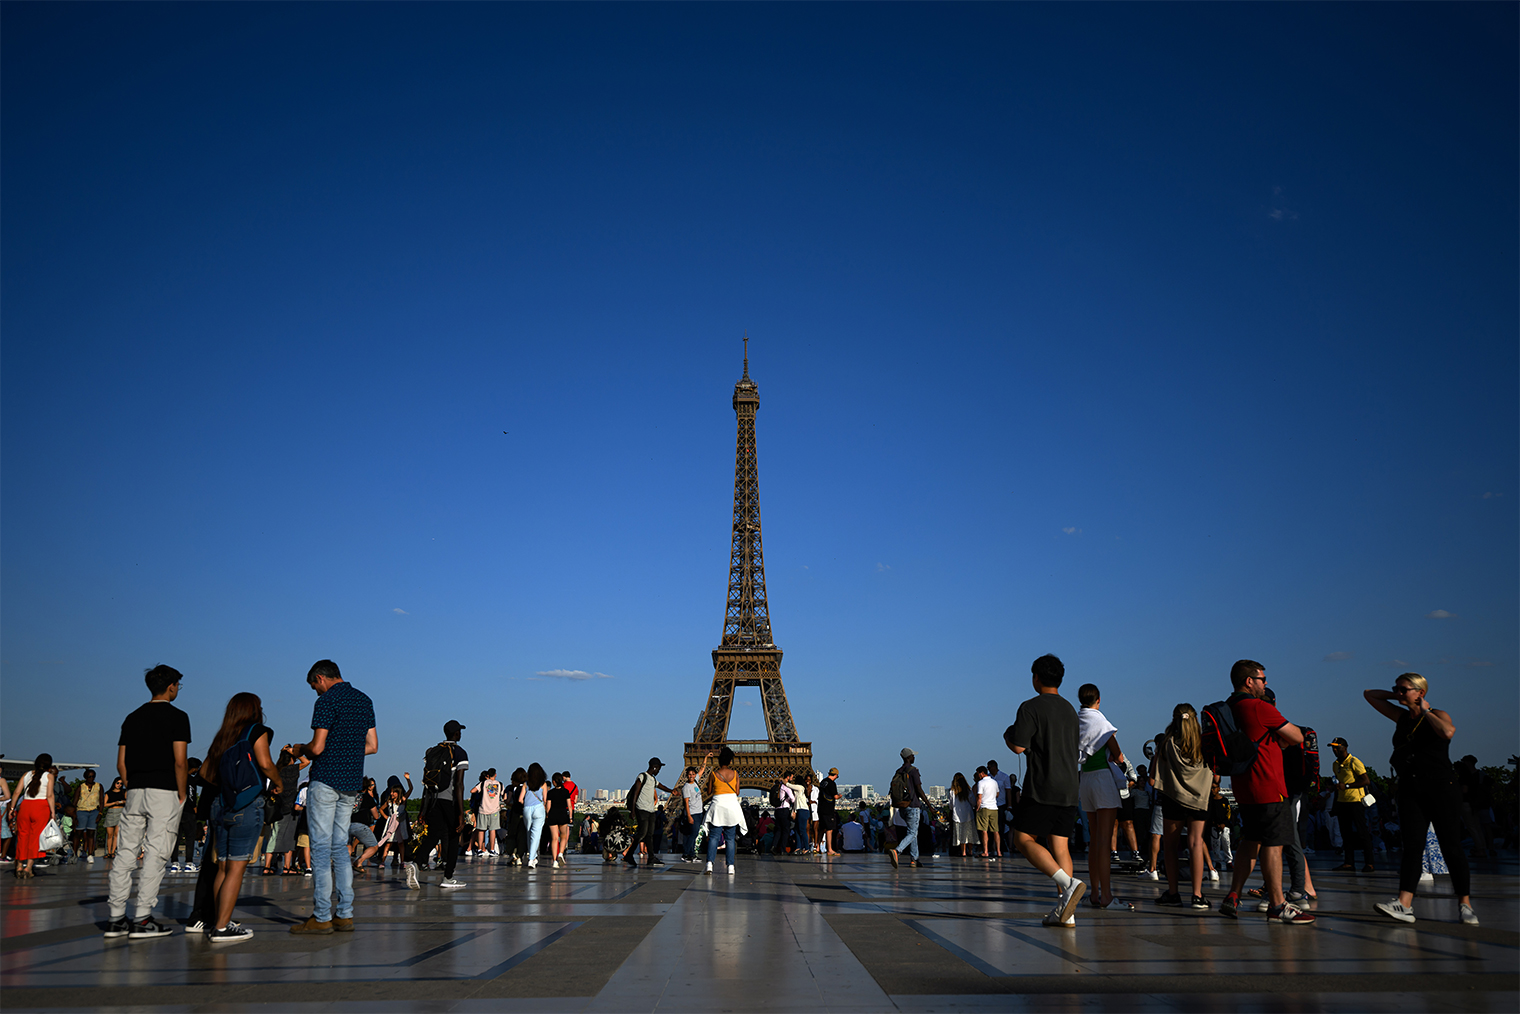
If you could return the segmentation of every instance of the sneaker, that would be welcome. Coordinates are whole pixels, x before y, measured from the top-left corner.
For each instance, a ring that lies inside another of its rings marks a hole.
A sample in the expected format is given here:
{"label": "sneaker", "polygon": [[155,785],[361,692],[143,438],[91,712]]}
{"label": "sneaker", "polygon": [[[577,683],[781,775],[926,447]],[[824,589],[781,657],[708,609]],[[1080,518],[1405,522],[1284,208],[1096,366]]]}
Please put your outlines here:
{"label": "sneaker", "polygon": [[1211,907],[1210,903],[1203,897],[1198,895],[1193,895],[1191,902],[1191,908],[1195,910],[1209,910]]}
{"label": "sneaker", "polygon": [[710,861],[706,865],[705,874],[709,876],[713,874],[713,865]]}
{"label": "sneaker", "polygon": [[406,880],[406,887],[410,890],[420,890],[420,884],[417,865],[413,862],[408,862],[404,864]]}
{"label": "sneaker", "polygon": [[1053,910],[1044,917],[1041,924],[1045,926],[1075,927],[1075,919],[1074,914],[1068,915],[1063,919],[1061,914],[1061,910],[1058,908]]}
{"label": "sneaker", "polygon": [[1137,875],[1139,878],[1151,881],[1159,881],[1159,872],[1156,870],[1142,870]]}
{"label": "sneaker", "polygon": [[1263,899],[1256,904],[1256,911],[1264,913],[1270,913],[1271,908],[1269,900]]}
{"label": "sneaker", "polygon": [[302,872],[302,876],[308,878],[313,877],[313,870],[308,869]]}
{"label": "sneaker", "polygon": [[1375,867],[1370,863],[1363,866],[1361,872],[1364,873],[1371,873],[1375,872]]}
{"label": "sneaker", "polygon": [[650,855],[647,865],[652,866],[662,866],[666,864],[655,855]]}
{"label": "sneaker", "polygon": [[1419,879],[1420,883],[1433,883],[1435,879],[1433,872],[1429,871],[1423,871]]}
{"label": "sneaker", "polygon": [[892,867],[895,869],[899,867],[899,856],[897,850],[892,847],[887,850]]}
{"label": "sneaker", "polygon": [[[629,867],[637,868],[639,865],[638,861],[630,855],[624,855],[624,861]],[[530,861],[529,866],[533,865]]]}
{"label": "sneaker", "polygon": [[450,877],[440,882],[439,887],[446,889],[455,889],[465,887],[465,883],[454,878]]}
{"label": "sneaker", "polygon": [[1211,869],[1209,872],[1209,880],[1214,883],[1218,883],[1221,879],[1217,870]]}
{"label": "sneaker", "polygon": [[1396,920],[1407,923],[1414,923],[1416,919],[1412,909],[1401,904],[1395,899],[1388,902],[1375,903],[1375,909]]}
{"label": "sneaker", "polygon": [[109,922],[103,934],[103,938],[117,938],[129,935],[132,928],[132,921],[124,915],[120,918]]}
{"label": "sneaker", "polygon": [[1304,925],[1313,924],[1317,918],[1311,913],[1303,911],[1293,904],[1284,903],[1284,905],[1268,910],[1268,920],[1290,925]]}
{"label": "sneaker", "polygon": [[203,919],[197,918],[185,926],[185,930],[187,934],[194,933],[202,933],[211,928],[206,925]]}
{"label": "sneaker", "polygon": [[1299,890],[1290,890],[1285,894],[1285,898],[1288,902],[1299,903],[1309,899],[1309,897],[1306,892]]}
{"label": "sneaker", "polygon": [[92,854],[85,858],[88,864],[93,864],[96,857]]}
{"label": "sneaker", "polygon": [[183,872],[194,873],[198,873],[200,868],[197,864],[191,863],[184,863],[181,868]]}
{"label": "sneaker", "polygon": [[531,871],[536,869],[538,865],[537,859],[533,859],[526,864],[526,868]]}
{"label": "sneaker", "polygon": [[1460,920],[1463,924],[1475,926],[1479,925],[1479,921],[1472,907],[1468,904],[1461,904],[1459,907]]}
{"label": "sneaker", "polygon": [[1074,918],[1074,913],[1081,898],[1087,889],[1086,883],[1073,877],[1071,881],[1060,895],[1060,902],[1052,914],[1059,914],[1058,925],[1074,925],[1074,921],[1068,924],[1068,920]]}
{"label": "sneaker", "polygon": [[166,871],[168,873],[179,873],[181,868],[179,863],[175,862],[172,862],[168,864]]}
{"label": "sneaker", "polygon": [[1135,907],[1132,903],[1115,896],[1106,904],[1101,907],[1107,910],[1120,911],[1135,911]]}
{"label": "sneaker", "polygon": [[212,929],[206,932],[206,938],[210,944],[220,944],[240,942],[249,939],[253,936],[253,931],[232,920],[224,929]]}
{"label": "sneaker", "polygon": [[1237,918],[1237,910],[1239,903],[1239,896],[1231,890],[1222,901],[1219,907],[1219,911],[1221,915],[1231,918]]}
{"label": "sneaker", "polygon": [[1154,903],[1158,906],[1165,907],[1183,907],[1183,901],[1179,892],[1167,891],[1156,898]]}
{"label": "sneaker", "polygon": [[734,875],[736,872],[736,865],[731,862],[727,864],[727,871],[729,875]]}
{"label": "sneaker", "polygon": [[172,935],[172,929],[158,924],[152,917],[151,915],[131,924],[129,935],[129,939],[152,939]]}
{"label": "sneaker", "polygon": [[331,935],[334,931],[332,921],[317,921],[314,915],[302,922],[290,927],[290,933],[298,935]]}

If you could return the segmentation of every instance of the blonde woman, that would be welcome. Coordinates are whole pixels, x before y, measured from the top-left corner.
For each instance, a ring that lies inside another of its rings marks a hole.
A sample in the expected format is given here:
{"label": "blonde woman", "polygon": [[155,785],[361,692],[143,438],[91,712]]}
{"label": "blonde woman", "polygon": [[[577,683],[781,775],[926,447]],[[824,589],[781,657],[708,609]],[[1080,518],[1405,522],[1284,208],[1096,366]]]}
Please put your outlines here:
{"label": "blonde woman", "polygon": [[1172,722],[1164,735],[1157,738],[1154,766],[1163,819],[1163,842],[1168,888],[1155,902],[1163,906],[1182,907],[1184,903],[1179,892],[1179,852],[1178,833],[1185,825],[1188,835],[1192,889],[1191,908],[1207,911],[1211,906],[1203,896],[1202,883],[1207,859],[1203,837],[1214,779],[1202,756],[1200,722],[1192,704],[1182,703],[1174,707]]}
{"label": "blonde woman", "polygon": [[1460,920],[1467,925],[1479,925],[1470,901],[1470,868],[1461,845],[1460,794],[1448,750],[1455,730],[1451,715],[1427,704],[1428,680],[1413,671],[1398,676],[1392,690],[1364,690],[1364,698],[1378,712],[1396,723],[1391,762],[1397,777],[1397,799],[1402,847],[1399,892],[1394,900],[1375,904],[1376,909],[1396,920],[1412,924],[1416,919],[1411,905],[1420,879],[1427,825],[1432,825],[1450,871],[1453,888],[1458,898]]}

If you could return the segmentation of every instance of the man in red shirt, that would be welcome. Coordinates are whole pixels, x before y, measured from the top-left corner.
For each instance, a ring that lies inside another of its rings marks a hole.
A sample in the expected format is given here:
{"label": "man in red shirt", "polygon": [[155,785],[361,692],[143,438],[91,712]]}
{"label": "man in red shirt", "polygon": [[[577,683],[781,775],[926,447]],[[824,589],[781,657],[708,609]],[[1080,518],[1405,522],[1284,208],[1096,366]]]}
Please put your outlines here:
{"label": "man in red shirt", "polygon": [[1302,744],[1302,731],[1285,719],[1273,705],[1262,699],[1268,684],[1263,665],[1250,659],[1236,661],[1230,675],[1234,691],[1228,699],[1238,728],[1258,747],[1254,761],[1248,771],[1232,776],[1232,786],[1242,817],[1242,847],[1235,856],[1232,889],[1220,906],[1221,914],[1235,918],[1240,894],[1258,853],[1269,902],[1268,919],[1291,925],[1313,924],[1315,916],[1285,902],[1282,889],[1283,847],[1293,842],[1293,817],[1284,776],[1282,746]]}
{"label": "man in red shirt", "polygon": [[571,780],[571,774],[566,770],[563,774],[564,781],[563,786],[570,794],[568,803],[569,809],[572,815],[572,820],[579,794],[579,790],[577,784]]}

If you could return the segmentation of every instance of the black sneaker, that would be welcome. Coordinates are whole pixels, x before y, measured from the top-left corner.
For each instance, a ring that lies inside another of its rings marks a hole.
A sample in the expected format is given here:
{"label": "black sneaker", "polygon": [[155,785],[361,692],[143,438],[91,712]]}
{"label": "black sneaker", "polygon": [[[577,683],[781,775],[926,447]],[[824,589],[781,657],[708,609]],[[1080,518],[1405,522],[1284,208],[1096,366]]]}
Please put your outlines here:
{"label": "black sneaker", "polygon": [[1191,901],[1191,908],[1197,910],[1209,910],[1212,906],[1204,897],[1197,895],[1193,895]]}
{"label": "black sneaker", "polygon": [[126,916],[109,922],[103,934],[104,938],[117,938],[130,935],[132,927],[132,921]]}
{"label": "black sneaker", "polygon": [[629,855],[624,855],[624,862],[631,867],[637,868],[639,864],[637,860]]}
{"label": "black sneaker", "polygon": [[1155,899],[1155,904],[1164,907],[1183,907],[1183,902],[1179,893],[1174,891],[1166,891]]}
{"label": "black sneaker", "polygon": [[229,921],[228,925],[221,929],[209,929],[206,933],[207,941],[213,944],[219,944],[239,942],[249,939],[253,936],[253,931],[233,921]]}
{"label": "black sneaker", "polygon": [[173,933],[172,928],[160,925],[149,915],[141,920],[131,924],[128,936],[131,940],[146,939],[151,939],[169,936]]}
{"label": "black sneaker", "polygon": [[665,865],[664,861],[660,860],[657,856],[651,855],[648,860],[648,865],[653,866],[661,866]]}

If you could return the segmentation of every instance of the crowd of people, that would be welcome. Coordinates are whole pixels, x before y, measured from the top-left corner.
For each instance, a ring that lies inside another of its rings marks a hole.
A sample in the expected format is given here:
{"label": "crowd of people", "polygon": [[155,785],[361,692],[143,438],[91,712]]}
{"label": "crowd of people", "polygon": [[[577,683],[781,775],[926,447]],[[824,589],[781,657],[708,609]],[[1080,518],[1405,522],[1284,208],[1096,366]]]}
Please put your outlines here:
{"label": "crowd of people", "polygon": [[[1315,892],[1306,854],[1339,841],[1346,861],[1336,869],[1374,871],[1375,836],[1395,833],[1401,846],[1398,896],[1374,906],[1391,919],[1414,922],[1413,896],[1434,871],[1450,875],[1463,923],[1476,924],[1463,836],[1470,833],[1476,856],[1492,852],[1492,787],[1472,756],[1451,763],[1452,716],[1428,705],[1426,678],[1405,672],[1389,690],[1366,690],[1365,701],[1393,723],[1393,800],[1375,798],[1371,773],[1342,737],[1331,740],[1333,780],[1321,787],[1316,734],[1282,716],[1261,663],[1242,659],[1230,669],[1231,695],[1204,709],[1177,703],[1167,728],[1145,746],[1150,765],[1131,765],[1094,683],[1079,687],[1076,709],[1061,695],[1065,666],[1048,654],[1030,667],[1035,695],[1021,705],[1003,743],[1028,764],[1022,786],[993,759],[952,777],[947,806],[926,797],[913,749],[902,749],[885,804],[845,806],[838,786],[839,770],[783,772],[760,805],[742,799],[734,752],[725,747],[666,787],[657,756],[634,778],[623,810],[585,819],[578,829],[582,849],[631,866],[660,865],[664,846],[713,875],[721,848],[726,874],[735,874],[738,854],[829,857],[854,852],[884,851],[892,866],[914,868],[936,852],[991,863],[1018,853],[1052,882],[1059,900],[1044,922],[1070,927],[1084,895],[1092,908],[1132,912],[1137,904],[1118,886],[1121,873],[1166,883],[1154,905],[1211,909],[1203,884],[1231,875],[1217,911],[1233,919],[1248,905],[1285,925],[1312,925]],[[103,787],[90,769],[71,786],[46,753],[12,787],[0,778],[6,856],[21,880],[68,851],[93,864],[98,846],[110,860],[107,937],[153,938],[174,932],[153,917],[166,873],[194,873],[198,877],[190,929],[216,944],[247,940],[252,932],[233,918],[248,866],[262,858],[261,875],[311,878],[312,914],[290,931],[301,936],[353,931],[354,882],[389,867],[415,891],[436,871],[441,890],[466,886],[456,876],[458,860],[489,857],[529,869],[562,866],[571,846],[580,791],[568,771],[549,773],[535,761],[502,780],[491,767],[472,784],[461,722],[445,722],[442,740],[424,753],[420,787],[409,772],[389,777],[384,791],[364,771],[365,758],[379,750],[373,704],[327,659],[312,665],[306,680],[316,694],[309,742],[275,746],[257,694],[233,695],[203,759],[189,756],[190,717],[175,705],[184,677],[164,664],[144,674],[150,700],[123,720],[114,782]],[[1071,856],[1086,847],[1088,882],[1076,877]],[[1247,881],[1259,865],[1263,887],[1247,892]]]}

